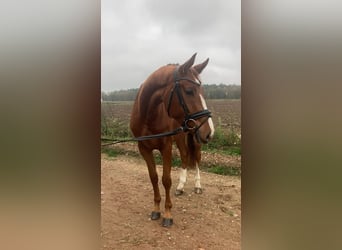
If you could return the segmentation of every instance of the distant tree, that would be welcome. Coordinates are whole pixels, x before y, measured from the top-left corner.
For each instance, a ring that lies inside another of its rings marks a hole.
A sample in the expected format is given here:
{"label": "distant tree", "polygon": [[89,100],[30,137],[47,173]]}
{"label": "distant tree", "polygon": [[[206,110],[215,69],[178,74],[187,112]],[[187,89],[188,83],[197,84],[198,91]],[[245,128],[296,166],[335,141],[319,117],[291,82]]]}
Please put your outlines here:
{"label": "distant tree", "polygon": [[207,99],[239,99],[241,96],[241,86],[239,85],[227,85],[220,83],[222,84],[216,85],[218,84],[204,85],[203,84],[205,94]]}
{"label": "distant tree", "polygon": [[[216,84],[206,85],[208,84],[203,85],[205,95],[206,99],[240,99],[241,97],[241,86],[239,85],[226,85],[222,83],[218,85]],[[108,93],[102,92],[101,95],[103,101],[134,101],[138,91],[138,88],[133,88],[133,89],[113,91]]]}

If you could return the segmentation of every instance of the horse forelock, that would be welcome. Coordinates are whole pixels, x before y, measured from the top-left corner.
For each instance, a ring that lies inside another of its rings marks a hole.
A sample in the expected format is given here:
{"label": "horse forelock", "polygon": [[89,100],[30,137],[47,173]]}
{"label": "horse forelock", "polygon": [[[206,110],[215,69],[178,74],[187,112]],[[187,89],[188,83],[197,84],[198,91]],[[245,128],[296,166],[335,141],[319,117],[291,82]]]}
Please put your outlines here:
{"label": "horse forelock", "polygon": [[190,71],[196,83],[197,82],[200,86],[202,82],[201,79],[200,75],[194,68],[190,68]]}

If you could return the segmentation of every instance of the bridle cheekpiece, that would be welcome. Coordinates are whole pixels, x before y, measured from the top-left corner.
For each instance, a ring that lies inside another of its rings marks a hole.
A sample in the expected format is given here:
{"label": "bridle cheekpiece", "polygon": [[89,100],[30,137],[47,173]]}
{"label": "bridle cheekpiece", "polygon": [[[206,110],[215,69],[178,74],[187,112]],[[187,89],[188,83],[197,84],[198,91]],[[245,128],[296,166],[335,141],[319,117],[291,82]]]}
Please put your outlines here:
{"label": "bridle cheekpiece", "polygon": [[[180,81],[184,80],[192,83],[197,85],[201,84],[189,78],[183,77],[179,77],[178,74],[178,68],[177,66],[173,74],[174,76],[174,85],[173,90],[172,88],[168,101],[168,105],[167,110],[169,117],[170,115],[170,108],[174,93],[176,93],[179,103],[181,106],[185,114],[183,124],[182,122],[183,131],[186,132],[191,132],[196,133],[197,138],[199,141],[198,134],[198,129],[211,117],[211,113],[210,111],[206,109],[190,114],[189,110],[185,102],[182,94],[180,88]],[[202,118],[205,117],[207,118],[198,126],[196,121],[201,118]]]}

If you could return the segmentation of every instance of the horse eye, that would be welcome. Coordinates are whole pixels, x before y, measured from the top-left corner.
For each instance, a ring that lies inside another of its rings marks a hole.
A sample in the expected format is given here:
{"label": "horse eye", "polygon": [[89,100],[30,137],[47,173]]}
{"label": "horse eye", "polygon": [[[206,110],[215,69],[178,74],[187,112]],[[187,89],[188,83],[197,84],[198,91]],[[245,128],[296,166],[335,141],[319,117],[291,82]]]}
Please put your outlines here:
{"label": "horse eye", "polygon": [[192,95],[193,97],[194,93],[193,89],[186,89],[185,91],[186,95]]}

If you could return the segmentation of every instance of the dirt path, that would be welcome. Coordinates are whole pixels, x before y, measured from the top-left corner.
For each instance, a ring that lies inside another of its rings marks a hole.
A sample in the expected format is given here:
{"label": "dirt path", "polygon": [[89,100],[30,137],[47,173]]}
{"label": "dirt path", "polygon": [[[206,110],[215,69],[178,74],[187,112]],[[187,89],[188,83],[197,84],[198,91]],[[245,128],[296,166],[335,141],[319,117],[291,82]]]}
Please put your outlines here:
{"label": "dirt path", "polygon": [[[165,228],[161,226],[161,219],[157,221],[151,221],[149,217],[153,206],[153,192],[145,163],[140,159],[122,156],[111,159],[102,154],[101,165],[101,191],[102,217],[101,241],[103,250],[112,249],[201,249],[209,250],[214,249],[241,249],[240,243],[241,235],[241,183],[239,177],[222,176],[203,172],[201,174],[201,183],[204,190],[202,195],[193,194],[194,180],[194,171],[189,171],[188,179],[183,196],[177,197],[173,195],[179,176],[177,169],[172,170],[172,180],[173,184],[171,189],[173,206],[172,211],[174,223],[171,228]],[[159,182],[162,198],[161,208],[164,206],[164,188]],[[161,180],[162,167],[158,166],[158,173]]]}

